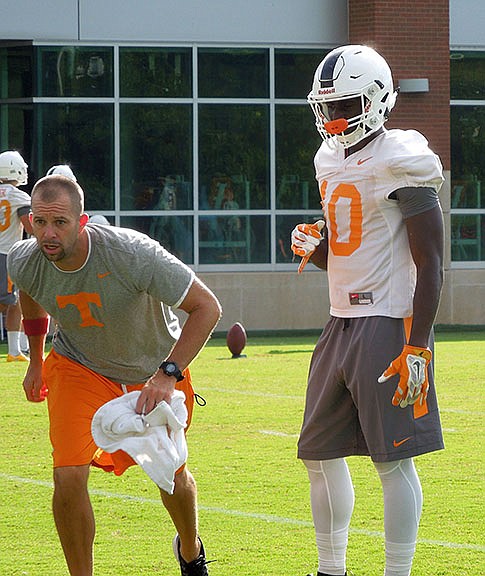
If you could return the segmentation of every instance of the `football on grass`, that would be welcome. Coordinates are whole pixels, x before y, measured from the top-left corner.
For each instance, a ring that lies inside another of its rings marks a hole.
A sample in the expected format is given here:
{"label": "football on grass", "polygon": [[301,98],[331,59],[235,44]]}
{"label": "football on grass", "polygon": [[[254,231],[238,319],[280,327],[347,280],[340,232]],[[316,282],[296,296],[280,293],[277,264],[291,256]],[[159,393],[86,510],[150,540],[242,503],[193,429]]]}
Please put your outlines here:
{"label": "football on grass", "polygon": [[246,332],[243,326],[238,321],[230,328],[227,334],[226,342],[230,352],[232,353],[233,357],[237,357],[241,355],[241,353],[245,346],[247,342],[247,337]]}

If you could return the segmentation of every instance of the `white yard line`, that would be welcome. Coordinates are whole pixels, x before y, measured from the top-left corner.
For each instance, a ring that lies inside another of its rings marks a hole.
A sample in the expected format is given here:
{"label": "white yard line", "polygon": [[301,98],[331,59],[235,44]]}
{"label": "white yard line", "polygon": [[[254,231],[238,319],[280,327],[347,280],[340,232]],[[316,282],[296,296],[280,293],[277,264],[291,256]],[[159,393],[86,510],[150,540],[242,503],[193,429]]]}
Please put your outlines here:
{"label": "white yard line", "polygon": [[[267,514],[251,513],[218,507],[199,505],[199,510],[214,513],[231,516],[236,516],[249,519],[261,520],[267,522],[311,527],[312,523],[309,521],[294,519]],[[104,497],[149,504],[162,505],[161,500],[134,496],[95,489],[89,489],[90,494]],[[437,546],[445,548],[456,549],[471,550],[485,552],[485,546],[471,544],[450,542],[427,539],[418,539],[419,543]],[[8,481],[45,487],[50,489],[54,488],[52,482],[38,480],[0,473],[0,479]],[[371,537],[384,538],[383,532],[352,528],[351,527],[350,532]]]}

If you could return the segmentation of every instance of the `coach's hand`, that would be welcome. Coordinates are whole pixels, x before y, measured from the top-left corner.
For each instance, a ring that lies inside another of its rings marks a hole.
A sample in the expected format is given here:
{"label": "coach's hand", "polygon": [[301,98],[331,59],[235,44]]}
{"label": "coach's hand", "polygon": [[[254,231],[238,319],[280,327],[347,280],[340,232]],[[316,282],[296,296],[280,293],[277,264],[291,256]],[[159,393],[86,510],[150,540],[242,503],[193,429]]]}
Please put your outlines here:
{"label": "coach's hand", "polygon": [[378,379],[379,384],[385,382],[393,376],[398,374],[400,379],[392,400],[392,404],[404,408],[409,405],[415,403],[419,398],[419,404],[423,405],[426,400],[429,386],[427,369],[432,357],[431,349],[405,345],[400,355],[390,363],[388,367]]}
{"label": "coach's hand", "polygon": [[31,360],[27,369],[23,382],[23,386],[26,397],[30,402],[42,402],[47,398],[48,391],[42,377],[42,369],[43,363],[39,363]]}
{"label": "coach's hand", "polygon": [[171,398],[174,392],[176,382],[175,378],[164,374],[162,370],[158,370],[152,377],[150,377],[141,390],[135,409],[136,413],[141,414],[147,414],[153,410],[162,400],[170,404]]}

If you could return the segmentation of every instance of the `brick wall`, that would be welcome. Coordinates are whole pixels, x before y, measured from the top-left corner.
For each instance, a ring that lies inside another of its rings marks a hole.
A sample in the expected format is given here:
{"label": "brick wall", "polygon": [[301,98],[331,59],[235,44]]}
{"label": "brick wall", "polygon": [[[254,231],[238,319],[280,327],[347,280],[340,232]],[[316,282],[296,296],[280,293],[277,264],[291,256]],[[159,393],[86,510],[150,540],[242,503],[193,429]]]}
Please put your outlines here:
{"label": "brick wall", "polygon": [[421,78],[429,78],[429,93],[403,93],[399,95],[396,105],[386,126],[390,128],[416,129],[423,133],[429,141],[432,148],[441,158],[445,169],[450,167],[449,42],[449,0],[353,0],[349,0],[349,42],[353,44],[367,44],[373,47],[386,59],[392,70],[396,87],[400,79]]}

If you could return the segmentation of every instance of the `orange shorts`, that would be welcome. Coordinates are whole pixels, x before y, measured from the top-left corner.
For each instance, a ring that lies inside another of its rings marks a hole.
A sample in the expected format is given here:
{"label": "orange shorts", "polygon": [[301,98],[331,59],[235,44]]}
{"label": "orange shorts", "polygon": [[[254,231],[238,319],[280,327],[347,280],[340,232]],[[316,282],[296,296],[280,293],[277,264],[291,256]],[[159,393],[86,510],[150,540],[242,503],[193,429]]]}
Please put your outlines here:
{"label": "orange shorts", "polygon": [[[120,450],[111,454],[105,452],[97,447],[91,435],[91,421],[97,409],[110,400],[123,395],[122,386],[52,350],[45,360],[43,371],[43,379],[49,391],[47,397],[50,427],[50,438],[53,449],[53,467],[76,466],[91,464],[107,471],[120,475],[130,466],[137,464],[126,452]],[[191,382],[190,372],[187,368],[183,373],[186,378],[176,384],[176,388],[185,393],[188,415],[187,430],[191,421],[194,402],[194,393]],[[126,386],[129,392],[143,388],[144,383],[136,385]]]}

